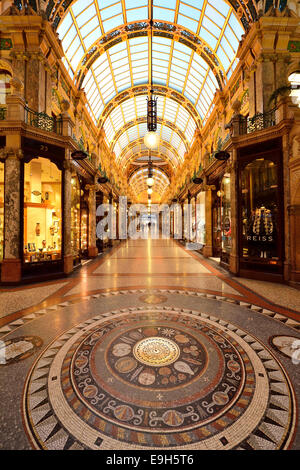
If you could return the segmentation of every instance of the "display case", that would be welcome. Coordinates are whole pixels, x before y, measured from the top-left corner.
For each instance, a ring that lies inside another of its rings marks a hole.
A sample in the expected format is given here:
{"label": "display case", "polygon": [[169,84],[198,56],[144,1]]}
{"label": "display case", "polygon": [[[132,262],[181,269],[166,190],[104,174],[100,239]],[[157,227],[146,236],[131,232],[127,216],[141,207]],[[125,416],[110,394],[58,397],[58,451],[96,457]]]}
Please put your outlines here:
{"label": "display case", "polygon": [[24,164],[24,222],[23,239],[24,247],[23,258],[24,264],[46,263],[52,261],[60,260],[62,256],[62,243],[61,239],[62,229],[61,184],[62,177],[61,172],[54,163],[47,159],[38,157]]}
{"label": "display case", "polygon": [[74,265],[80,264],[80,237],[81,225],[80,202],[80,183],[77,175],[74,173],[71,178],[71,247],[73,258]]}
{"label": "display case", "polygon": [[83,256],[87,256],[88,252],[88,227],[89,223],[88,212],[88,207],[85,201],[81,201],[81,222],[80,247],[81,255]]}
{"label": "display case", "polygon": [[230,181],[230,174],[225,174],[221,182],[220,196],[221,206],[221,262],[227,265],[229,264],[229,260],[231,249],[232,242],[231,233],[231,214]]}
{"label": "display case", "polygon": [[3,260],[4,252],[4,162],[0,162],[0,264]]}
{"label": "display case", "polygon": [[283,254],[284,250],[283,237],[283,209],[282,186],[282,157],[280,141],[269,142],[267,149],[255,147],[253,154],[240,159],[239,172],[239,242],[240,274],[250,276],[253,271],[278,275],[283,275]]}
{"label": "display case", "polygon": [[200,245],[204,246],[206,242],[205,216],[205,193],[206,192],[202,191],[197,194],[196,203],[196,242]]}

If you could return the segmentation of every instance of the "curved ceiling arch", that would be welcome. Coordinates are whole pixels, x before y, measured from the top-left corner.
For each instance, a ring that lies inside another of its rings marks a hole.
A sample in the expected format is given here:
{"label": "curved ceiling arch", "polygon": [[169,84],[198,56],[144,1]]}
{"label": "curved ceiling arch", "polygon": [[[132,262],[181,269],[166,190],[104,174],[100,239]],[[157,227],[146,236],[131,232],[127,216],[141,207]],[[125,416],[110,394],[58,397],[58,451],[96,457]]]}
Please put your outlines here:
{"label": "curved ceiling arch", "polygon": [[[137,195],[144,191],[148,189],[147,182],[148,168],[143,168],[138,170],[133,174],[131,176],[129,180],[129,184],[133,189]],[[153,169],[153,175],[154,183],[152,187],[153,192],[157,193],[162,195],[165,190],[170,183],[170,180],[166,174],[162,170],[158,169]]]}
{"label": "curved ceiling arch", "polygon": [[[136,150],[132,153],[131,149],[127,149],[126,153],[122,155],[122,160],[120,160],[120,163],[126,172],[130,165],[133,166],[139,167],[148,165],[149,159],[149,149],[141,149],[141,144],[136,144],[134,148]],[[166,172],[174,172],[180,163],[178,160],[174,160],[174,156],[169,149],[163,147],[163,151],[151,151],[151,158],[153,166],[164,167],[165,165],[167,169]]]}
{"label": "curved ceiling arch", "polygon": [[[121,166],[125,166],[127,161],[129,160],[131,155],[137,155],[144,151],[150,152],[149,151],[144,144],[143,138],[139,138],[134,141],[129,143],[123,150],[119,157],[118,162]],[[169,142],[161,142],[157,150],[158,154],[163,157],[167,156],[166,161],[170,162],[174,168],[178,166],[183,160],[178,153],[177,149],[172,146]]]}
{"label": "curved ceiling arch", "polygon": [[[212,5],[209,0],[201,0],[200,3],[193,0],[168,0],[168,8],[163,0],[154,0],[154,19],[159,18],[155,22],[157,26],[167,31],[156,31],[153,37],[153,67],[154,83],[161,84],[182,92],[195,106],[201,118],[205,119],[210,109],[215,90],[222,87],[223,69],[228,74],[236,64],[235,58],[240,39],[244,31],[231,5],[223,0],[219,0],[217,5]],[[138,84],[150,82],[148,59],[149,42],[148,31],[140,31],[140,35],[133,37],[126,36],[123,41],[119,32],[110,48],[102,47],[102,54],[96,47],[98,56],[88,70],[81,83],[90,95],[90,108],[96,122],[109,101],[121,91]],[[148,0],[141,0],[141,6],[137,7],[135,2],[129,0],[117,1],[112,4],[112,0],[88,0],[88,4],[77,1],[70,6],[58,31],[62,33],[62,42],[71,75],[75,71],[82,58],[92,44],[118,24],[126,24],[131,19],[142,22],[144,29],[149,27],[148,14],[149,7]],[[172,29],[179,28],[185,37],[179,37],[179,32],[172,35]],[[198,53],[196,44],[192,44],[191,38],[200,43]],[[166,23],[166,14],[169,20],[173,17],[175,23]],[[207,54],[204,60],[200,54]],[[205,40],[208,46],[200,41]]]}
{"label": "curved ceiling arch", "polygon": [[[99,119],[99,127],[101,128],[106,119],[114,108],[128,99],[139,96],[144,95],[150,96],[151,85],[147,84],[139,85],[125,91],[121,92],[108,103],[105,107]],[[158,86],[153,85],[152,89],[155,96],[161,96],[164,98],[169,98],[185,108],[186,110],[191,116],[199,129],[201,126],[201,121],[197,111],[191,102],[183,95],[179,92],[162,85]]]}
{"label": "curved ceiling arch", "polygon": [[[77,0],[49,0],[45,2],[46,4],[46,17],[52,25],[55,31],[65,16],[68,10]],[[241,0],[232,0],[226,2],[231,5],[239,16],[245,30],[249,29],[251,23],[257,20],[258,16],[257,11],[257,6],[255,0],[249,0],[245,2]],[[33,7],[36,11],[38,6],[33,4]],[[20,1],[15,0],[15,4],[19,5]],[[155,2],[156,6],[161,2]],[[193,3],[191,2],[185,2],[188,3]]]}
{"label": "curved ceiling arch", "polygon": [[[121,127],[132,121],[146,117],[147,109],[147,98],[150,92],[150,85],[138,86],[117,95],[105,108],[99,120],[99,128],[104,128],[109,143],[113,138],[113,133],[116,134]],[[157,104],[157,110],[158,118],[167,121],[178,128],[178,130],[185,134],[186,138],[190,144],[193,139],[196,128],[200,128],[201,124],[197,111],[189,101],[181,94],[165,87],[153,87],[154,93],[158,99]]]}
{"label": "curved ceiling arch", "polygon": [[[110,143],[111,148],[114,149],[115,144],[124,134],[129,135],[131,132],[133,127],[138,127],[136,126],[143,127],[147,131],[146,126],[139,126],[147,123],[147,118],[145,116],[134,120],[126,122],[126,124],[117,131],[112,138],[108,139]],[[167,121],[158,117],[157,120],[158,127],[160,131],[160,135],[163,136],[165,132],[166,127],[172,131],[170,132],[177,134],[180,139],[184,144],[187,152],[189,150],[190,144],[185,135],[180,129],[178,129],[176,125],[169,121]]]}
{"label": "curved ceiling arch", "polygon": [[[134,176],[135,174],[139,174],[139,176],[144,175],[142,176],[147,175],[148,177],[148,166],[144,166],[143,168],[134,168],[130,173],[128,176],[128,180],[130,183],[130,181]],[[164,175],[164,179],[166,179],[170,180],[170,177],[166,171],[161,168],[153,168],[153,170],[154,174],[159,175]]]}
{"label": "curved ceiling arch", "polygon": [[[126,24],[115,28],[106,35],[102,37],[93,44],[90,47],[85,53],[73,73],[75,81],[80,89],[86,73],[98,57],[116,44],[137,37],[148,37],[150,34],[150,28],[149,19],[143,22]],[[214,73],[221,89],[226,75],[225,70],[218,56],[205,40],[194,35],[192,32],[172,23],[160,21],[154,21],[153,26],[153,37],[157,36],[168,38],[186,45],[202,57],[207,62]]]}

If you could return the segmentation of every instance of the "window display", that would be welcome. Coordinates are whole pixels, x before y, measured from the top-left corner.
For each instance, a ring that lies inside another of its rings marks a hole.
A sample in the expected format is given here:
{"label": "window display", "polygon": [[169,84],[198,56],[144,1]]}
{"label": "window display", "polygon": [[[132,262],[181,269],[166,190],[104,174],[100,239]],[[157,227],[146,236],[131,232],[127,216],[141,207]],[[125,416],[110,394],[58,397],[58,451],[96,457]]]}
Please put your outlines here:
{"label": "window display", "polygon": [[196,223],[197,227],[196,238],[196,242],[202,245],[205,245],[205,192],[203,191],[199,193],[198,193],[196,201]]}
{"label": "window display", "polygon": [[81,244],[81,253],[86,254],[88,249],[88,209],[86,205],[87,204],[82,204],[81,207],[81,238],[80,236]]}
{"label": "window display", "polygon": [[77,175],[74,173],[71,179],[71,242],[72,254],[75,261],[79,261],[80,255],[80,194],[80,183]]}
{"label": "window display", "polygon": [[230,191],[230,174],[225,174],[222,180],[221,185],[220,195],[221,201],[221,220],[222,240],[221,249],[222,247],[221,255],[222,261],[229,263],[229,257],[231,250],[231,214]]}
{"label": "window display", "polygon": [[3,254],[4,242],[4,163],[0,161],[0,263],[2,262],[4,253]]}
{"label": "window display", "polygon": [[6,99],[7,95],[11,93],[10,82],[10,81],[12,77],[11,76],[8,72],[4,70],[0,70],[0,106],[6,104]]}
{"label": "window display", "polygon": [[61,178],[61,172],[54,163],[47,159],[43,158],[36,158],[24,164],[24,262],[27,263],[50,261],[61,259]]}
{"label": "window display", "polygon": [[195,240],[196,234],[196,202],[194,196],[191,200],[191,217],[190,236],[190,240],[193,241],[197,241]]}
{"label": "window display", "polygon": [[242,217],[242,257],[256,259],[262,262],[264,261],[272,264],[276,264],[279,257],[278,224],[279,205],[278,202],[278,168],[276,163],[270,160],[262,158],[255,160],[247,165],[242,171],[241,176]]}

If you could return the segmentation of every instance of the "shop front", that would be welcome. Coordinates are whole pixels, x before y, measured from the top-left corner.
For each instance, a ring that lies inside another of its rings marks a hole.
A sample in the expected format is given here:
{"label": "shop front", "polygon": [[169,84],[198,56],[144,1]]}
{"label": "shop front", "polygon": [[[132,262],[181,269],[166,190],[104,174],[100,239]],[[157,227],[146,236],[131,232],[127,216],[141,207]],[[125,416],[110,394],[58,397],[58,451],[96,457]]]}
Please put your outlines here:
{"label": "shop front", "polygon": [[[5,164],[5,160],[0,158],[0,267],[4,256],[4,176]],[[3,149],[5,147],[6,139],[4,136],[0,136],[0,149]]]}
{"label": "shop front", "polygon": [[62,167],[59,163],[43,157],[25,158],[24,164],[23,217],[23,276],[30,275],[62,271],[63,244],[62,239]]}
{"label": "shop front", "polygon": [[89,215],[87,199],[88,195],[85,189],[85,179],[75,171],[73,171],[71,179],[71,247],[73,258],[73,263],[75,267],[81,264],[81,260],[88,257],[88,231]]}
{"label": "shop front", "polygon": [[241,276],[269,279],[281,279],[283,275],[284,246],[283,241],[283,197],[282,174],[282,162],[281,139],[276,139],[260,145],[239,150],[239,164],[238,173],[239,187],[238,192],[240,204],[239,209],[239,272]]}
{"label": "shop front", "polygon": [[221,230],[221,244],[220,263],[224,268],[229,268],[230,255],[231,251],[232,243],[231,220],[231,203],[230,190],[231,192],[230,183],[230,173],[225,173],[221,181],[220,189],[218,194],[217,194],[220,199],[220,208]]}
{"label": "shop front", "polygon": [[199,250],[202,251],[204,246],[206,242],[206,237],[205,214],[205,191],[201,191],[197,194],[196,199],[196,242],[199,246]]}
{"label": "shop front", "polygon": [[4,163],[5,162],[0,160],[0,264],[2,263],[4,252],[4,167],[5,167]]}

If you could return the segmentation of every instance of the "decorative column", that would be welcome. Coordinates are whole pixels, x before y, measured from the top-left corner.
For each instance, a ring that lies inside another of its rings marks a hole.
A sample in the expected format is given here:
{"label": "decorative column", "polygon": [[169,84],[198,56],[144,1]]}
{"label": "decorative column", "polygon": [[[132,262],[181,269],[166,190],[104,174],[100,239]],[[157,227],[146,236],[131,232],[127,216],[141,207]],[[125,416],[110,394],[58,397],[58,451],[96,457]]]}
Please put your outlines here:
{"label": "decorative column", "polygon": [[[295,123],[290,136],[290,156],[288,164],[289,174],[289,197],[285,198],[287,202],[287,209],[288,217],[286,217],[288,224],[285,228],[285,232],[287,235],[287,231],[289,228],[289,240],[287,236],[285,236],[285,255],[289,266],[285,264],[285,280],[289,279],[291,284],[300,282],[300,239],[299,235],[300,229],[300,112],[299,108],[294,111]],[[287,176],[284,172],[284,185],[287,181]],[[284,163],[287,161],[284,157]]]}
{"label": "decorative column", "polygon": [[63,199],[63,255],[64,273],[69,274],[73,269],[73,258],[71,242],[71,180],[72,172],[71,163],[67,158],[64,162],[63,181],[63,192],[64,190]]}
{"label": "decorative column", "polygon": [[299,235],[300,225],[300,203],[294,204],[288,207],[288,213],[290,224],[290,238],[291,244],[290,248],[291,252],[291,265],[290,278],[291,284],[300,282],[300,239]]}
{"label": "decorative column", "polygon": [[92,258],[96,257],[98,254],[98,249],[96,245],[96,197],[97,185],[86,185],[85,189],[89,190],[88,200],[89,216],[88,239],[88,256]]}
{"label": "decorative column", "polygon": [[12,283],[19,282],[22,276],[21,261],[21,252],[20,254],[22,236],[21,231],[21,207],[20,203],[21,179],[21,168],[22,150],[7,147],[2,151],[5,158],[5,184],[4,203],[5,207],[4,230],[4,256],[2,264],[1,277],[1,281],[5,283]]}
{"label": "decorative column", "polygon": [[232,274],[237,274],[239,270],[239,255],[238,251],[239,249],[238,234],[239,208],[238,203],[239,199],[238,194],[238,179],[237,156],[237,150],[233,148],[232,155],[232,162],[229,166],[227,171],[230,173],[230,193],[231,215],[231,249],[229,261],[229,269]]}
{"label": "decorative column", "polygon": [[[109,204],[111,208],[112,212],[113,210],[113,195],[110,191],[109,198]],[[112,234],[110,233],[108,244],[109,247],[112,247],[113,245]],[[110,229],[111,231],[111,228]]]}

